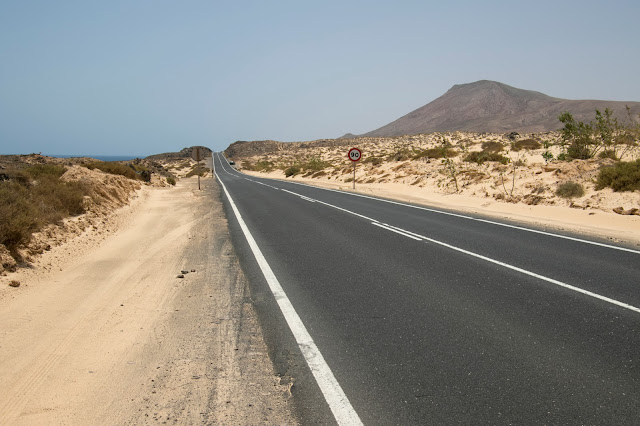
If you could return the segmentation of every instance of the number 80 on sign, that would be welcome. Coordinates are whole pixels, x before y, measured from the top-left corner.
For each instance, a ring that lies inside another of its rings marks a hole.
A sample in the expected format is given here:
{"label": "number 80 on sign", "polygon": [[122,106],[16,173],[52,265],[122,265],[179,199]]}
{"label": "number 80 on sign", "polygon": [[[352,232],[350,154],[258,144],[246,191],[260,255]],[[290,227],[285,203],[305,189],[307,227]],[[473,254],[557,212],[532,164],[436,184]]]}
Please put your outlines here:
{"label": "number 80 on sign", "polygon": [[351,148],[348,153],[348,157],[351,161],[356,162],[360,160],[362,155],[360,150],[357,148]]}

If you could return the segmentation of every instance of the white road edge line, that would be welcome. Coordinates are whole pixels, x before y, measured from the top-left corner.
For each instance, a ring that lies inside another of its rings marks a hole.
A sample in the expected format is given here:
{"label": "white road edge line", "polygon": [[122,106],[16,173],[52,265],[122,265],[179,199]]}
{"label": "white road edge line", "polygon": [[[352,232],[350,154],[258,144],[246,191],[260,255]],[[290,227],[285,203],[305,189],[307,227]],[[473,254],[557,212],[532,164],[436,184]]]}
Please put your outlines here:
{"label": "white road edge line", "polygon": [[587,290],[582,289],[560,281],[533,272],[481,255],[437,240],[424,236],[420,236],[425,240],[448,248],[486,261],[521,273],[556,285],[609,303],[635,312],[640,313],[640,308],[625,303]]}
{"label": "white road edge line", "polygon": [[391,227],[387,225],[382,224],[375,222],[371,222],[371,224],[390,231],[404,236],[418,241],[422,241],[422,239],[400,230],[394,229]]}
{"label": "white road edge line", "polygon": [[267,262],[249,230],[233,200],[222,181],[216,172],[216,176],[226,195],[248,243],[269,286],[296,340],[304,357],[320,388],[336,420],[339,425],[362,425],[361,421],[316,345]]}

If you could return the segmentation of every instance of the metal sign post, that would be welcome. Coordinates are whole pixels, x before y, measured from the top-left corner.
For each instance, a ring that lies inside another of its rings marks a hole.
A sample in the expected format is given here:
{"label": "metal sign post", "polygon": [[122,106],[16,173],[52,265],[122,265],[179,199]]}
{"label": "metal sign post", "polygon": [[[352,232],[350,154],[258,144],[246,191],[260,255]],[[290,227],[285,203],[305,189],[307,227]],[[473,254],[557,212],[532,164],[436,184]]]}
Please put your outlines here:
{"label": "metal sign post", "polygon": [[362,155],[361,151],[357,148],[351,148],[348,152],[348,157],[353,163],[353,188],[355,191],[356,171],[356,163],[361,159]]}
{"label": "metal sign post", "polygon": [[[203,151],[201,147],[194,147],[192,150],[192,158],[199,164],[202,159],[203,154],[202,150]],[[200,181],[200,173],[198,173],[198,189],[201,190]]]}

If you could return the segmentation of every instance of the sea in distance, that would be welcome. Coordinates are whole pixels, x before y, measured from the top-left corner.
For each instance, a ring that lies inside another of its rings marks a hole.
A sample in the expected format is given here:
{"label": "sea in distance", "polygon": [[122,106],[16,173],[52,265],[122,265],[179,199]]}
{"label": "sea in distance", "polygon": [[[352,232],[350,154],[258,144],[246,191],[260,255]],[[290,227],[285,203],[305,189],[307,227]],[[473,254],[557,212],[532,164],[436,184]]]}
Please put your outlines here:
{"label": "sea in distance", "polygon": [[112,155],[49,155],[57,158],[66,158],[85,157],[92,158],[97,160],[109,162],[112,161],[125,161],[132,160],[136,158],[144,158],[144,156],[140,156],[124,155],[120,156]]}

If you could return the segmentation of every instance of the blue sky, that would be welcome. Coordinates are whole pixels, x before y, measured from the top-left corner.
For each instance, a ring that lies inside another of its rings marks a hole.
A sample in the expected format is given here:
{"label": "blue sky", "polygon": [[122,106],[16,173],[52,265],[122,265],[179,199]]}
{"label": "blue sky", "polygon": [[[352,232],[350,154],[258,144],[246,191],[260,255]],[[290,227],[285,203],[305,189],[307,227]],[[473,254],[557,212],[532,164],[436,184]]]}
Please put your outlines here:
{"label": "blue sky", "polygon": [[202,1],[59,1],[1,0],[0,5],[0,154],[41,152],[51,154],[148,155],[200,144],[220,151],[236,140],[270,139],[296,141],[338,137],[346,133],[362,133],[373,130],[437,98],[455,84],[488,79],[562,98],[640,101],[639,1],[472,1]]}

